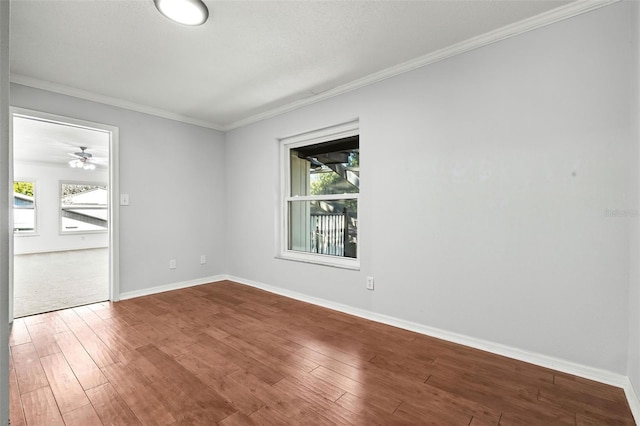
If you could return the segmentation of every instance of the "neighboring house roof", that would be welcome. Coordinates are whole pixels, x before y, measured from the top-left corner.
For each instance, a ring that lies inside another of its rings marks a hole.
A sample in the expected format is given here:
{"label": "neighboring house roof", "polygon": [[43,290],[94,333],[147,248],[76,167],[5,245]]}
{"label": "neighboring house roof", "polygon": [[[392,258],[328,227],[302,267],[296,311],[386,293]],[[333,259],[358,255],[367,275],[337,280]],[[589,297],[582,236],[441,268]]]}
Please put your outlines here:
{"label": "neighboring house roof", "polygon": [[108,205],[108,192],[106,188],[98,187],[86,191],[64,196],[63,200],[63,204],[67,205],[75,205],[79,204],[90,205]]}
{"label": "neighboring house roof", "polygon": [[106,188],[98,187],[81,192],[63,197],[63,203],[61,208],[63,217],[69,219],[101,227],[107,227],[108,219],[108,192]]}
{"label": "neighboring house roof", "polygon": [[19,206],[33,206],[34,204],[34,197],[19,193],[15,192],[14,193],[14,206],[18,207]]}

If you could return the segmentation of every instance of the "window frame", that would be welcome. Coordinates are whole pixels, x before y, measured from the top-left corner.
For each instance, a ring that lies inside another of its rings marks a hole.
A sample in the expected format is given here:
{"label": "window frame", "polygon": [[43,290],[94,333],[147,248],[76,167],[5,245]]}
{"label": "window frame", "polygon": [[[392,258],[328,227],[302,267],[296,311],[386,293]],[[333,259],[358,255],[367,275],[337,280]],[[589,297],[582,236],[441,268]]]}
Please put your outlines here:
{"label": "window frame", "polygon": [[38,209],[39,185],[37,179],[27,178],[14,178],[12,183],[19,182],[28,182],[33,184],[34,188],[33,204],[34,218],[34,226],[33,231],[24,231],[20,232],[15,230],[15,213],[16,207],[12,201],[12,222],[13,236],[24,237],[39,236],[38,222]]}
{"label": "window frame", "polygon": [[[59,221],[58,231],[59,235],[71,235],[94,234],[108,233],[110,224],[109,222],[111,205],[110,207],[109,189],[108,184],[103,182],[70,180],[58,180],[58,223]],[[107,215],[107,226],[105,229],[83,230],[65,230],[63,225],[62,202],[62,188],[64,184],[69,185],[78,185],[89,186],[104,187],[107,192],[107,203],[106,207]]]}
{"label": "window frame", "polygon": [[[283,259],[341,268],[360,270],[360,226],[358,226],[358,242],[356,246],[356,258],[298,251],[289,249],[289,230],[290,214],[289,203],[295,201],[355,200],[360,208],[360,193],[355,193],[295,196],[291,196],[291,171],[290,150],[301,147],[335,140],[347,137],[359,135],[359,120],[356,119],[348,122],[279,139],[281,164],[280,171],[281,198],[280,207],[281,224],[280,228],[280,244],[277,257]],[[358,207],[358,224],[361,220],[361,213]]]}

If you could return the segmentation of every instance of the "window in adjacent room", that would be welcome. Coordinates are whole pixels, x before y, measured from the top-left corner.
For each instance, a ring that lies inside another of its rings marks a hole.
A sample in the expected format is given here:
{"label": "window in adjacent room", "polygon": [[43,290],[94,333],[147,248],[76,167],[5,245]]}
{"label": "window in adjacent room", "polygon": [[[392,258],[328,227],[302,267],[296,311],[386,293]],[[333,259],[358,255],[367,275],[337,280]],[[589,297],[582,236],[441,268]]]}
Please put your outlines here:
{"label": "window in adjacent room", "polygon": [[282,140],[283,186],[283,231],[281,256],[288,259],[352,268],[359,268],[358,231],[358,205],[360,182],[360,159],[358,121],[296,136]]}
{"label": "window in adjacent room", "polygon": [[105,232],[108,228],[108,195],[107,186],[93,183],[84,183],[60,182],[60,207],[61,233],[86,232]]}
{"label": "window in adjacent room", "polygon": [[14,181],[13,198],[13,229],[15,234],[36,234],[36,210],[35,181]]}

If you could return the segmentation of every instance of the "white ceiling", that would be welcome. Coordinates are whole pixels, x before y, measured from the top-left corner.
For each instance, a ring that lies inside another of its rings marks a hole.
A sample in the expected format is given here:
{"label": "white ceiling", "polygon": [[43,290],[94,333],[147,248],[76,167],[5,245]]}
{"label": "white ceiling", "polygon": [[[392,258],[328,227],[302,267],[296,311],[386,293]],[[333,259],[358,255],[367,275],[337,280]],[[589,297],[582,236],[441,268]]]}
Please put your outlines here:
{"label": "white ceiling", "polygon": [[38,163],[63,167],[69,167],[68,162],[75,158],[72,154],[80,151],[81,146],[87,147],[86,152],[93,155],[91,162],[99,169],[104,169],[108,168],[110,134],[105,131],[80,127],[72,125],[19,116],[15,116],[12,123],[13,139],[13,156],[15,165],[23,163],[29,164]]}
{"label": "white ceiling", "polygon": [[210,11],[210,20],[200,27],[188,27],[173,23],[158,13],[152,0],[58,1],[11,0],[11,67],[12,81],[97,100],[223,130],[230,129],[339,92],[347,88],[365,84],[461,51],[481,45],[594,7],[599,2],[542,1],[538,0],[410,1],[205,1]]}

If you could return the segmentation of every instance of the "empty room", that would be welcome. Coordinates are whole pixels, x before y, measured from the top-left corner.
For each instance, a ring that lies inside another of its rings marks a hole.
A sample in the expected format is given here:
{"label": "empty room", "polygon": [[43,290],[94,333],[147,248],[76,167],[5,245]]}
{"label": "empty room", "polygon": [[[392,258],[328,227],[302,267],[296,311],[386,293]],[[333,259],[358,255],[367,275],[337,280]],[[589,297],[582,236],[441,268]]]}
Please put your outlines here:
{"label": "empty room", "polygon": [[[635,425],[640,417],[640,3],[634,0],[320,1],[115,0],[110,1],[0,0],[0,425],[239,425],[420,424],[443,425]],[[24,263],[28,256],[54,255],[99,252],[75,265],[62,258],[55,272],[47,264]],[[42,308],[23,308],[36,298],[20,292],[25,274],[37,289]],[[100,293],[83,300],[67,285],[86,290],[100,271]],[[80,142],[71,135],[84,132],[99,134],[101,142]],[[43,130],[22,137],[25,120]]]}

